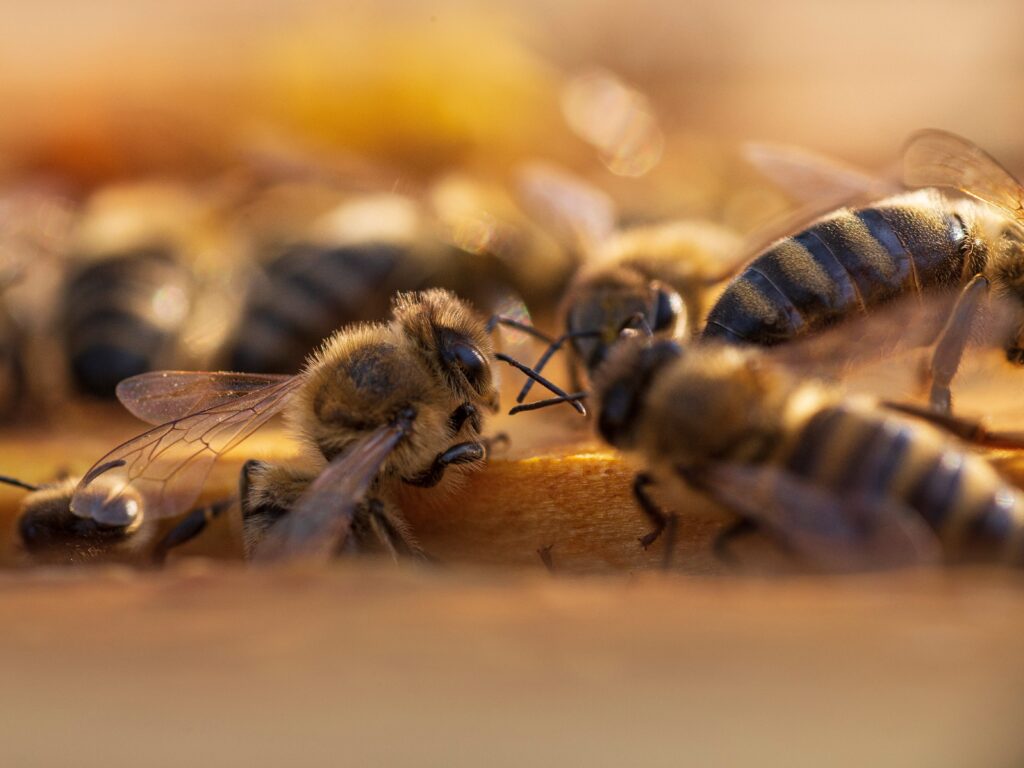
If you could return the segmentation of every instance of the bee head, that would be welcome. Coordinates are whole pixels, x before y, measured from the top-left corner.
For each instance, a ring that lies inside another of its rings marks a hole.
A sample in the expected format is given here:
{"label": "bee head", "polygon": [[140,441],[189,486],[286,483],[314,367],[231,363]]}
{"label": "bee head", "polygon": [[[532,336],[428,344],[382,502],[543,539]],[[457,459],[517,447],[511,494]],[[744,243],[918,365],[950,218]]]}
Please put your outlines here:
{"label": "bee head", "polygon": [[482,406],[493,412],[498,410],[498,394],[493,366],[494,348],[484,325],[466,303],[447,290],[433,289],[428,291],[399,294],[395,300],[393,309],[395,320],[429,366],[458,400]]}
{"label": "bee head", "polygon": [[571,291],[565,312],[567,331],[574,335],[572,339],[573,348],[589,371],[595,372],[608,356],[610,348],[618,342],[622,330],[627,327],[644,327],[656,335],[668,338],[677,338],[684,332],[686,319],[683,299],[674,289],[658,281],[650,281],[634,270],[621,268],[610,272],[583,277],[575,291]]}
{"label": "bee head", "polygon": [[683,348],[672,340],[653,340],[643,337],[635,336],[621,341],[613,351],[609,359],[599,370],[595,378],[594,391],[597,402],[598,429],[603,438],[611,445],[627,450],[633,447],[639,418],[650,388],[656,376],[668,365],[683,356]]}

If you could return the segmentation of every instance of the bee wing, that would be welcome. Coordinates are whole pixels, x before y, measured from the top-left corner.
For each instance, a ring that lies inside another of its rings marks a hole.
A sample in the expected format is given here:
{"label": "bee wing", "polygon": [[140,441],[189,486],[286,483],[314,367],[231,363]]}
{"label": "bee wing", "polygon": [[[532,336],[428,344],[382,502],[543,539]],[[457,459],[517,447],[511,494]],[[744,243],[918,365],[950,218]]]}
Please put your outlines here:
{"label": "bee wing", "polygon": [[936,564],[941,562],[942,550],[936,535],[919,514],[896,500],[882,497],[838,495],[777,468],[737,464],[725,464],[712,467],[700,480],[708,485],[715,498],[741,515],[762,525],[815,567],[830,571],[844,571],[910,565]]}
{"label": "bee wing", "polygon": [[[197,498],[213,463],[221,455],[240,443],[281,410],[292,393],[303,381],[302,376],[295,376],[181,417],[156,427],[118,446],[97,462],[83,477],[76,488],[71,503],[72,512],[82,517],[101,519],[109,506],[124,496],[137,494],[144,504],[144,514],[153,517],[169,517],[185,511]],[[92,483],[102,476],[102,489]]]}
{"label": "bee wing", "polygon": [[953,187],[996,207],[1018,220],[1024,219],[1024,191],[1017,179],[990,155],[966,139],[945,131],[930,129],[912,134],[905,147],[903,157],[904,182],[911,186],[924,187],[928,186]]}
{"label": "bee wing", "polygon": [[873,174],[837,159],[796,146],[766,142],[746,142],[740,151],[746,161],[797,201],[814,207],[822,213],[842,206],[858,198],[887,196],[902,190],[901,185],[879,174]]}
{"label": "bee wing", "polygon": [[[766,353],[772,360],[803,376],[837,379],[856,384],[856,388],[881,394],[890,400],[915,395],[922,382],[923,367],[940,333],[956,307],[958,293],[950,291],[908,296],[820,331],[768,349]],[[982,300],[977,314],[971,321],[970,341],[961,370],[965,371],[1011,339],[1021,319],[1019,309],[1010,301],[996,294],[991,294]],[[962,386],[966,380],[959,373],[953,387]],[[1008,375],[1011,367],[1004,362]]]}
{"label": "bee wing", "polygon": [[381,427],[363,437],[330,463],[309,487],[291,511],[270,528],[263,540],[255,547],[254,560],[270,562],[296,558],[327,559],[335,552],[349,532],[355,512],[389,455],[408,432],[408,426],[400,423]]}
{"label": "bee wing", "polygon": [[904,187],[884,174],[873,174],[833,158],[794,146],[767,142],[747,142],[741,149],[742,156],[763,175],[783,190],[799,204],[796,210],[772,218],[754,229],[745,239],[743,251],[746,255],[744,262],[758,255],[779,239],[801,231],[823,216],[846,206],[862,205],[900,192]]}
{"label": "bee wing", "polygon": [[117,384],[116,393],[118,399],[132,415],[150,424],[161,425],[199,411],[229,402],[274,384],[282,383],[292,377],[286,375],[221,372],[157,371],[133,376]]}
{"label": "bee wing", "polygon": [[616,205],[607,194],[568,172],[543,163],[531,163],[521,167],[517,174],[518,195],[525,209],[540,222],[550,228],[558,239],[567,243],[582,253],[590,253],[600,243],[606,240],[614,230],[617,217]]}

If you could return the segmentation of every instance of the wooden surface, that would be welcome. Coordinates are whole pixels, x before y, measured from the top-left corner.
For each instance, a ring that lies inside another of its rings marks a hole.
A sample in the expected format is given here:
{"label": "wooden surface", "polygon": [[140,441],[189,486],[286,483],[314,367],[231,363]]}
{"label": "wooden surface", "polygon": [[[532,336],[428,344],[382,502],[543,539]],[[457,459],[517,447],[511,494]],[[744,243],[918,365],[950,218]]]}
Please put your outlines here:
{"label": "wooden surface", "polygon": [[[902,572],[843,578],[753,577],[724,569],[707,547],[722,518],[696,497],[684,518],[674,573],[659,572],[660,544],[645,553],[635,539],[648,528],[629,495],[632,469],[612,454],[588,444],[578,422],[551,415],[540,421],[499,422],[513,431],[512,447],[450,496],[414,491],[404,501],[416,531],[439,565],[394,565],[372,558],[342,561],[326,569],[259,570],[238,561],[237,520],[227,517],[161,572],[108,567],[9,569],[0,578],[0,659],[5,660],[0,712],[0,754],[4,765],[157,766],[514,765],[1011,766],[1024,759],[1020,712],[1024,706],[1024,582],[1010,572]],[[0,438],[0,470],[39,482],[62,468],[75,473],[135,427],[112,413],[97,426],[9,429]],[[217,467],[206,496],[232,493],[242,458],[288,455],[288,442],[271,430]],[[0,489],[6,563],[22,563],[10,536],[20,492]],[[551,544],[556,574],[545,572],[534,550]],[[522,429],[538,441],[524,445]]]}
{"label": "wooden surface", "polygon": [[542,574],[501,575],[463,569],[426,571],[348,563],[324,571],[250,572],[231,566],[201,567],[193,565],[159,573],[37,574],[0,579],[0,653],[5,669],[0,709],[0,748],[6,765],[155,766],[532,765],[983,766],[1019,765],[1024,753],[1019,717],[1024,700],[1024,607],[1020,581],[1001,575],[902,574],[897,577],[763,582],[669,577],[555,578]]}

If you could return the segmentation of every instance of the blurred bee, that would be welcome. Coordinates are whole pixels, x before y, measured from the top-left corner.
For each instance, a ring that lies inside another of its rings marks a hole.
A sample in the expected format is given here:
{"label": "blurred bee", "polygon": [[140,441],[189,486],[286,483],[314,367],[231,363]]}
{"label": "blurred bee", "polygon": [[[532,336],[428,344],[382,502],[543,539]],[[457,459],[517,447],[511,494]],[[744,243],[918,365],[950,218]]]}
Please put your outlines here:
{"label": "blurred bee", "polygon": [[[656,526],[644,543],[651,543],[671,520],[647,495],[647,485],[656,482],[669,491],[689,486],[702,491],[819,567],[834,569],[928,561],[944,553],[948,561],[995,560],[1024,564],[1024,495],[1002,480],[983,458],[969,451],[952,433],[991,447],[1024,448],[1024,435],[989,433],[975,422],[938,415],[925,408],[884,405],[875,399],[844,396],[834,387],[819,380],[802,378],[756,349],[710,343],[684,348],[673,341],[635,338],[618,346],[595,380],[597,423],[601,436],[613,446],[638,456],[647,469],[635,481],[636,498]],[[934,423],[911,418],[901,410]]]}
{"label": "blurred bee", "polygon": [[[25,552],[36,562],[72,564],[117,561],[137,562],[143,552],[152,564],[163,563],[171,549],[190,541],[201,533],[209,522],[231,507],[233,501],[222,501],[190,512],[166,534],[154,543],[158,530],[159,522],[146,514],[141,497],[130,492],[122,494],[96,518],[83,518],[72,513],[70,503],[79,480],[70,478],[50,484],[36,485],[0,475],[0,483],[22,488],[29,492],[21,502],[17,525],[19,541]],[[100,478],[95,485],[95,491],[106,497],[113,489]]]}
{"label": "blurred bee", "polygon": [[0,190],[0,419],[10,419],[40,410],[29,405],[47,405],[61,396],[60,385],[53,382],[53,353],[42,341],[52,323],[57,291],[63,272],[62,254],[73,215],[72,205],[60,189],[43,183],[26,181]]}
{"label": "blurred bee", "polygon": [[171,184],[154,182],[105,187],[89,199],[71,236],[68,272],[59,301],[57,333],[65,353],[73,389],[98,397],[113,397],[118,382],[131,376],[163,367],[202,367],[220,347],[236,320],[232,298],[243,290],[243,278],[237,259],[237,244],[221,219],[222,201],[215,196],[211,199]]}
{"label": "blurred bee", "polygon": [[[468,228],[465,215],[452,212],[454,191],[449,183],[443,195],[435,188],[432,200],[391,193],[350,196],[292,234],[277,233],[278,242],[257,249],[274,254],[261,259],[262,266],[248,296],[238,330],[222,358],[227,369],[266,373],[294,372],[319,342],[338,328],[357,321],[374,321],[386,318],[391,297],[395,292],[436,287],[448,288],[485,306],[493,303],[501,292],[515,286],[513,275],[502,251],[510,237],[497,236],[494,222],[476,222],[481,226]],[[440,219],[438,206],[443,204],[447,219]]]}
{"label": "blurred bee", "polygon": [[241,477],[243,523],[248,550],[255,559],[330,555],[339,549],[371,544],[376,538],[386,551],[420,553],[391,495],[396,483],[436,486],[449,468],[479,467],[487,458],[487,442],[482,437],[484,415],[497,409],[498,399],[492,367],[495,357],[484,324],[452,293],[438,289],[396,296],[390,323],[354,325],[334,333],[310,359],[299,375],[161,372],[146,374],[121,383],[117,396],[137,417],[160,425],[111,451],[86,474],[75,491],[71,507],[76,515],[98,520],[136,496],[157,518],[177,514],[194,502],[214,461],[282,410],[301,448],[299,460],[287,464],[247,463]]}
{"label": "blurred bee", "polygon": [[[604,194],[560,173],[535,166],[523,176],[524,193],[534,201],[533,205],[572,241],[585,258],[561,299],[560,313],[564,332],[555,339],[544,337],[549,346],[532,370],[539,373],[562,346],[569,342],[569,360],[573,389],[579,389],[583,383],[580,367],[590,376],[597,370],[625,327],[643,327],[661,338],[685,339],[704,321],[706,290],[733,275],[736,256],[741,253],[742,239],[727,229],[711,222],[695,220],[665,222],[616,230],[614,206]],[[533,384],[529,380],[520,392],[516,402],[522,402]]]}
{"label": "blurred bee", "polygon": [[818,220],[795,235],[779,240],[753,259],[732,281],[709,312],[702,339],[766,345],[782,343],[872,309],[901,295],[963,288],[956,311],[938,336],[929,369],[932,407],[948,412],[951,406],[949,387],[968,339],[971,320],[992,285],[996,294],[1009,297],[1021,309],[1020,323],[1004,343],[1008,360],[1024,364],[1024,234],[1021,229],[1024,188],[991,157],[963,138],[931,129],[912,136],[904,152],[904,180],[911,186],[956,188],[987,204],[947,197],[932,187],[891,197],[863,208],[842,208]]}

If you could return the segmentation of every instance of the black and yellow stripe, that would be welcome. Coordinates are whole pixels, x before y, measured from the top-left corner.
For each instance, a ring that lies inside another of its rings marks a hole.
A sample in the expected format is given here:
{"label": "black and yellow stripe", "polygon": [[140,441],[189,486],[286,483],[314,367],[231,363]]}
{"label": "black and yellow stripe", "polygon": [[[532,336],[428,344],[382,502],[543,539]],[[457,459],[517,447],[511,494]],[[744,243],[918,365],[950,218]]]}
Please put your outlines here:
{"label": "black and yellow stripe", "polygon": [[863,209],[843,209],[818,220],[802,232],[777,242],[753,260],[729,284],[708,315],[703,337],[733,342],[772,345],[815,330],[909,292],[961,283],[983,269],[986,256],[971,233],[971,225],[935,190],[923,190],[887,199]]}
{"label": "black and yellow stripe", "polygon": [[190,302],[195,288],[193,276],[177,259],[170,248],[154,246],[111,255],[88,262],[75,271],[65,285],[61,304],[62,310],[61,333],[76,389],[100,397],[113,397],[116,384],[125,378],[161,367],[165,357],[173,352],[187,309],[172,321],[161,311],[160,292],[172,291]]}
{"label": "black and yellow stripe", "polygon": [[1003,481],[983,458],[967,453],[930,427],[876,410],[841,404],[822,408],[801,427],[780,459],[786,470],[842,497],[882,498],[894,500],[917,513],[938,534],[951,560],[1020,560],[1024,517],[1024,496]]}

